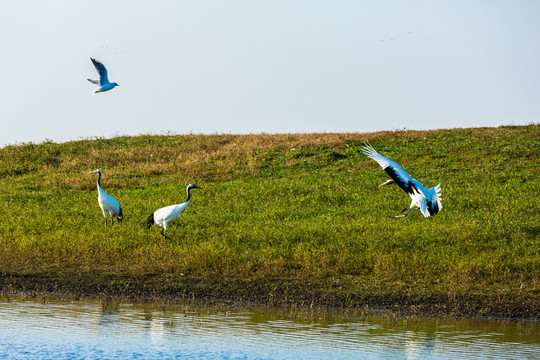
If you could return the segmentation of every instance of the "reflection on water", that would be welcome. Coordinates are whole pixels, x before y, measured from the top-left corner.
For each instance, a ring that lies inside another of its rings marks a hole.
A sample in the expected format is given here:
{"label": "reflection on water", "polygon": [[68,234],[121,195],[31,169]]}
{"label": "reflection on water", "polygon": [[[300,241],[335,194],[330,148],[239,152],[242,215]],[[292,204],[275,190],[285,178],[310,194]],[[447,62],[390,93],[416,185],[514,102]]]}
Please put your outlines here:
{"label": "reflection on water", "polygon": [[0,299],[0,359],[35,358],[101,359],[116,358],[247,359],[376,359],[384,358],[401,359],[540,359],[540,324],[508,321],[440,318],[395,318],[378,313],[352,315],[337,311],[312,313],[305,311],[286,315],[284,310],[272,311],[266,309],[206,308],[191,306],[163,309],[157,307],[123,304],[105,307],[99,303],[87,302],[56,302],[10,301]]}

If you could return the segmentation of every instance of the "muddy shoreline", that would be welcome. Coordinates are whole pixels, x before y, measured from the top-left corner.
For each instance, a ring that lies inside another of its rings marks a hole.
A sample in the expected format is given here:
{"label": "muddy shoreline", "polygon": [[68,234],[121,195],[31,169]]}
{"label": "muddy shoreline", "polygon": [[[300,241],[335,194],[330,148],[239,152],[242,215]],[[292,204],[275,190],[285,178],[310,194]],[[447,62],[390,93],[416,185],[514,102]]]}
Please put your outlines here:
{"label": "muddy shoreline", "polygon": [[107,301],[147,302],[159,304],[181,304],[189,302],[242,306],[328,308],[337,308],[355,310],[381,310],[412,315],[427,315],[465,317],[481,317],[486,318],[540,321],[540,302],[533,298],[510,296],[506,297],[462,295],[440,295],[390,294],[322,292],[314,290],[283,288],[276,287],[270,292],[255,284],[227,284],[226,286],[206,283],[182,284],[175,286],[162,286],[158,288],[148,281],[90,281],[83,279],[61,279],[49,277],[10,275],[0,276],[0,293],[5,296],[22,296],[38,298],[82,299],[91,298]]}

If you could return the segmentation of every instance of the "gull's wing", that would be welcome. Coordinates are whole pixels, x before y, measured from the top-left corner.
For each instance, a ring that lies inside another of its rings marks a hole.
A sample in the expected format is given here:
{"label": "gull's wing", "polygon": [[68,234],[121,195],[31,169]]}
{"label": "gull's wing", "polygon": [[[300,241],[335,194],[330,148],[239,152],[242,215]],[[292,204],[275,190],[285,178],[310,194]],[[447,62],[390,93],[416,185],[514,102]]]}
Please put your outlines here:
{"label": "gull's wing", "polygon": [[365,155],[372,159],[376,161],[392,179],[396,184],[406,192],[410,194],[414,194],[414,184],[412,183],[412,179],[403,168],[401,168],[399,164],[379,154],[372,146],[368,144],[364,144],[362,151]]}
{"label": "gull's wing", "polygon": [[99,81],[98,80],[88,79],[87,78],[88,81],[97,85],[99,85]]}
{"label": "gull's wing", "polygon": [[108,78],[107,71],[106,67],[99,61],[95,59],[91,58],[91,60],[93,63],[100,76],[99,86],[100,85],[108,84],[109,82]]}

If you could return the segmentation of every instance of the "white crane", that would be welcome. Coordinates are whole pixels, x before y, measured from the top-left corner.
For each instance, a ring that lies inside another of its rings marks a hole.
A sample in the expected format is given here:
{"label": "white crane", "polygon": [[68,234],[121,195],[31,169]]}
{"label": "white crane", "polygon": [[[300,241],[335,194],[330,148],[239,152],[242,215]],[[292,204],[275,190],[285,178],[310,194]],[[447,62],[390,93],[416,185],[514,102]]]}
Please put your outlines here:
{"label": "white crane", "polygon": [[190,192],[193,189],[202,189],[194,184],[189,184],[187,187],[187,198],[185,202],[181,204],[172,205],[161,208],[152,213],[148,218],[146,223],[148,230],[152,224],[156,224],[163,227],[161,233],[164,237],[164,245],[166,245],[166,239],[172,240],[166,235],[167,226],[171,223],[178,219],[180,215],[189,203],[191,195]]}
{"label": "white crane", "polygon": [[122,210],[117,200],[108,194],[101,188],[100,183],[102,172],[100,168],[95,170],[90,173],[97,173],[99,174],[97,182],[98,198],[98,202],[101,209],[105,218],[105,227],[107,227],[107,214],[109,214],[111,218],[111,224],[114,224],[114,217],[117,217],[119,223],[123,220],[123,215]]}
{"label": "white crane", "polygon": [[110,90],[119,85],[119,84],[115,82],[111,83],[108,79],[108,73],[106,67],[99,61],[95,59],[91,58],[91,60],[99,74],[100,78],[99,80],[87,79],[88,81],[100,86],[92,93],[96,94],[100,92],[104,92]]}
{"label": "white crane", "polygon": [[410,195],[412,201],[409,207],[402,210],[399,215],[391,216],[392,218],[405,217],[408,215],[411,209],[419,209],[425,218],[438,213],[442,208],[440,183],[432,188],[425,188],[420,182],[408,175],[406,171],[395,162],[381,155],[369,144],[365,144],[362,150],[365,155],[374,160],[380,165],[391,178],[378,187],[394,183]]}

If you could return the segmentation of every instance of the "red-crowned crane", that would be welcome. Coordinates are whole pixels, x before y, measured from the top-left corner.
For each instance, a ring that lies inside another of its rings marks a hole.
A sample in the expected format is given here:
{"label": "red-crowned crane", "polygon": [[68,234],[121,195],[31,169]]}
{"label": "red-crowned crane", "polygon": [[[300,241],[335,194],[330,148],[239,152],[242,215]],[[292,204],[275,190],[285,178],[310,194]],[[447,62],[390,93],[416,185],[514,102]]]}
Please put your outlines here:
{"label": "red-crowned crane", "polygon": [[381,155],[369,144],[364,144],[362,151],[367,156],[377,162],[391,178],[378,187],[394,183],[410,195],[412,201],[409,207],[402,210],[399,215],[394,216],[390,215],[391,218],[406,217],[412,209],[419,209],[425,218],[438,213],[442,208],[440,183],[432,188],[425,188],[420,182],[408,175],[406,171],[395,162]]}
{"label": "red-crowned crane", "polygon": [[161,208],[152,213],[148,218],[146,223],[148,229],[154,224],[156,224],[163,227],[161,233],[164,237],[164,245],[166,245],[166,239],[172,240],[166,235],[166,232],[168,225],[178,219],[180,215],[189,203],[191,195],[190,192],[193,189],[202,189],[194,184],[189,184],[187,187],[187,198],[185,202],[181,204],[172,205]]}
{"label": "red-crowned crane", "polygon": [[92,93],[96,94],[100,92],[104,92],[110,90],[119,85],[117,82],[110,83],[108,79],[108,73],[106,67],[99,61],[95,59],[91,58],[91,60],[99,74],[100,78],[99,80],[87,79],[88,81],[100,86]]}
{"label": "red-crowned crane", "polygon": [[97,182],[98,198],[98,203],[102,211],[105,218],[105,227],[107,227],[107,214],[109,214],[111,218],[111,224],[114,224],[114,217],[117,217],[119,223],[123,220],[123,215],[122,210],[117,200],[108,194],[101,188],[100,183],[102,172],[100,168],[95,170],[90,173],[97,173],[99,174]]}

